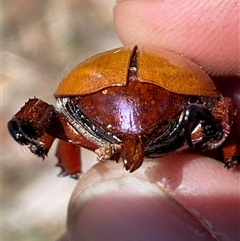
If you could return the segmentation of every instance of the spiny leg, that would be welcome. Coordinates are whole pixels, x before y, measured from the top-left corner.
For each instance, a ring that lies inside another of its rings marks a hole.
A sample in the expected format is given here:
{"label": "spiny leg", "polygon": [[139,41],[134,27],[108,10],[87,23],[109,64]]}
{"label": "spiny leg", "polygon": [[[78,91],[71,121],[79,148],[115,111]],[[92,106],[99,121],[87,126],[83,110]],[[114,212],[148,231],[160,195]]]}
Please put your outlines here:
{"label": "spiny leg", "polygon": [[34,99],[29,99],[21,109],[20,111],[16,113],[13,117],[8,123],[8,129],[11,135],[19,144],[28,146],[32,153],[40,157],[45,158],[55,138],[52,136],[46,133],[46,131],[56,115],[56,113],[53,106],[46,103],[36,98],[32,98]]}
{"label": "spiny leg", "polygon": [[[13,117],[8,123],[8,128],[11,135],[19,144],[27,146],[30,150],[33,153],[39,157],[45,158],[55,138],[65,141],[67,144],[60,143],[58,150],[58,155],[60,160],[60,164],[64,169],[64,175],[68,174],[76,177],[80,171],[79,155],[80,157],[79,146],[87,147],[90,150],[94,150],[98,147],[93,143],[92,143],[74,129],[64,117],[64,116],[57,112],[53,106],[37,98],[33,98],[28,100],[22,108]],[[72,157],[68,158],[67,155],[71,152]],[[71,141],[71,145],[67,142]],[[64,154],[64,150],[66,150],[66,154]],[[61,151],[61,146],[63,147]],[[67,163],[69,159],[69,164]]]}

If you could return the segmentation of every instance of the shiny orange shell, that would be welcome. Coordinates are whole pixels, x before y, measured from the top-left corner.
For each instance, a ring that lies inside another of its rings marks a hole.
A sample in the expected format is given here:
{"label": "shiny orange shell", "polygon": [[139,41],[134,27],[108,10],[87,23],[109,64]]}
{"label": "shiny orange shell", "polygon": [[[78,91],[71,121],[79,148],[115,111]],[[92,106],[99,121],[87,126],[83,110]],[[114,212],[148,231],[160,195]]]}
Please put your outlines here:
{"label": "shiny orange shell", "polygon": [[[219,93],[210,77],[199,67],[186,58],[177,54],[164,50],[141,47],[142,48],[137,48],[137,73],[138,81],[155,84],[164,88],[172,92],[186,95],[207,96],[213,97],[219,95]],[[128,74],[129,66],[134,49],[134,47],[122,47],[101,53],[90,58],[79,64],[67,74],[60,83],[55,93],[55,97],[83,95],[92,93],[107,87],[114,86],[126,86],[128,82]]]}

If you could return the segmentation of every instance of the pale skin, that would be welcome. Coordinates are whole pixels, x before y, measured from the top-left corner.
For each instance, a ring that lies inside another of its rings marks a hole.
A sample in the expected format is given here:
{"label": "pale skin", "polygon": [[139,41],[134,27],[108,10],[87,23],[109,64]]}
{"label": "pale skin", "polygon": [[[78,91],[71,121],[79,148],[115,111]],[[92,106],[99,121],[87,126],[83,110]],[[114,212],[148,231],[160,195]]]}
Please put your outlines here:
{"label": "pale skin", "polygon": [[[185,153],[178,154],[174,153],[158,159],[144,162],[143,166],[131,175],[122,168],[122,163],[109,162],[97,164],[86,173],[78,183],[70,202],[68,218],[68,240],[66,233],[57,241],[112,240],[165,240],[240,240],[240,169],[228,170],[222,164],[211,158],[207,158],[200,154]],[[164,48],[182,54],[191,59],[213,76],[218,76],[216,83],[223,88],[224,93],[232,96],[239,109],[239,97],[240,85],[238,84],[240,72],[239,19],[239,10],[238,1],[223,0],[215,1],[189,1],[185,0],[161,1],[132,1],[118,2],[114,10],[114,19],[117,32],[124,45],[153,45],[157,48]]]}

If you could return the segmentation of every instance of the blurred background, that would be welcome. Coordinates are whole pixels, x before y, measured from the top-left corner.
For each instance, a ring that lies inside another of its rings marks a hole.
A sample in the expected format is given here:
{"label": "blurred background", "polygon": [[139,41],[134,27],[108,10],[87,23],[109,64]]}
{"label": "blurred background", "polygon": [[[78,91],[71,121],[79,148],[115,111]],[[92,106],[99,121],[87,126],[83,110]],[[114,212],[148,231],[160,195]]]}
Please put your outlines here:
{"label": "blurred background", "polygon": [[[115,0],[90,1],[80,0],[37,0],[33,1],[27,0],[4,0],[2,4],[2,55],[1,124],[1,156],[2,168],[1,172],[2,198],[2,240],[8,241],[17,240],[22,241],[55,240],[65,229],[67,206],[70,195],[76,184],[76,181],[67,177],[58,179],[57,175],[61,170],[55,166],[57,161],[54,155],[56,145],[51,149],[48,157],[43,161],[30,153],[28,149],[17,144],[9,135],[6,127],[7,123],[11,118],[29,98],[35,96],[50,103],[55,104],[53,94],[60,80],[74,65],[99,52],[116,47],[121,46],[113,26],[113,11]],[[86,151],[82,154],[85,160],[83,169],[86,170],[97,161],[95,155]]]}

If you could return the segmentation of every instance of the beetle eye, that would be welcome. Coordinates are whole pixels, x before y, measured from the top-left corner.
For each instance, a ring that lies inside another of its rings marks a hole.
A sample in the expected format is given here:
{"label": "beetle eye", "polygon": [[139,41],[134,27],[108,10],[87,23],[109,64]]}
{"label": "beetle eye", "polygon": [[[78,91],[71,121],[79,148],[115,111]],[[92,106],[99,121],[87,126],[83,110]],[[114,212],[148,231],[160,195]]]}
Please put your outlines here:
{"label": "beetle eye", "polygon": [[32,126],[27,122],[23,120],[14,118],[8,122],[8,129],[11,135],[15,140],[17,142],[22,145],[27,145],[31,143],[31,137],[34,136],[35,132]]}

